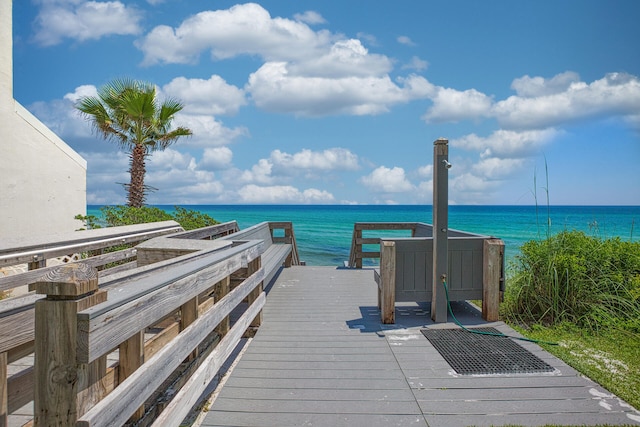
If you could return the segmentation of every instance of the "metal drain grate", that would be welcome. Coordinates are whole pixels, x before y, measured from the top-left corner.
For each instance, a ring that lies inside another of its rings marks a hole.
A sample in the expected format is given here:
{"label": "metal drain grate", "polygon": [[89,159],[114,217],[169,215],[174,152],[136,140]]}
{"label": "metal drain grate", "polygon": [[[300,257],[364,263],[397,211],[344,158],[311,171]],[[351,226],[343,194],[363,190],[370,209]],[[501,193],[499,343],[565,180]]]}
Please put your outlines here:
{"label": "metal drain grate", "polygon": [[[463,375],[512,374],[553,372],[554,368],[509,338],[471,333],[461,329],[422,329],[421,331],[430,342],[456,372]],[[494,328],[477,328],[473,330],[500,334],[500,332]]]}

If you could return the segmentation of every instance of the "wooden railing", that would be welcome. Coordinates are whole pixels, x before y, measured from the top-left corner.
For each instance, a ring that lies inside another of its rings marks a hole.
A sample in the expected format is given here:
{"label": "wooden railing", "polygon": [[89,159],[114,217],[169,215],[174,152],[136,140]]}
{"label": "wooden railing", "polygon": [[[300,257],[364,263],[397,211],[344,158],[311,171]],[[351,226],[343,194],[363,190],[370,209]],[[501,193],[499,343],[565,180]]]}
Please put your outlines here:
{"label": "wooden railing", "polygon": [[[380,235],[372,237],[363,237],[363,231],[399,231],[406,230],[411,231],[410,237],[417,237],[415,236],[426,237],[431,236],[431,229],[429,225],[416,222],[399,222],[395,223],[381,222],[359,222],[354,224],[350,254],[348,266],[352,268],[363,268],[363,259],[380,259]],[[363,245],[377,245],[377,250],[373,251],[363,251]]]}
{"label": "wooden railing", "polygon": [[28,285],[59,268],[59,266],[46,266],[47,261],[55,259],[56,264],[70,265],[80,263],[88,267],[100,269],[100,275],[104,277],[135,268],[137,255],[136,248],[130,247],[107,253],[101,252],[116,247],[129,246],[154,237],[175,233],[183,229],[174,220],[157,223],[89,230],[16,240],[5,239],[0,244],[0,267],[24,270],[20,264],[28,264],[28,270],[14,274],[0,276],[0,292],[5,292],[5,298],[0,301],[0,426],[6,425],[8,415],[33,400],[34,379],[32,366],[28,366],[9,376],[7,365],[34,353],[35,302],[45,297],[26,290]]}
{"label": "wooden railing", "polygon": [[[160,238],[172,241],[173,255],[164,251],[162,260],[154,260],[152,256],[144,256],[138,260],[136,268],[109,274],[97,271],[86,261],[42,269],[29,287],[36,292],[25,296],[32,303],[16,305],[13,299],[0,301],[0,387],[0,425],[6,425],[8,415],[33,400],[35,425],[121,426],[129,421],[138,425],[179,425],[246,331],[259,325],[265,297],[262,287],[266,272],[262,265],[264,241],[228,234],[238,230],[237,223],[231,222],[197,230],[173,234]],[[16,373],[7,371],[7,365],[31,353],[35,350],[36,363]],[[291,223],[273,223],[273,229],[284,228],[284,238],[274,237],[274,243],[281,239],[296,245]],[[150,240],[137,248],[138,255],[154,250]],[[5,323],[11,318],[23,323],[9,329]],[[265,223],[268,236],[271,226]]]}
{"label": "wooden railing", "polygon": [[[363,268],[362,260],[369,258],[380,258],[379,267],[374,273],[379,289],[379,302],[383,323],[395,323],[395,302],[431,302],[433,295],[433,226],[422,223],[356,223],[354,227],[349,264],[351,268]],[[483,317],[487,320],[497,320],[501,292],[504,288],[504,244],[501,239],[448,229],[448,262],[447,281],[449,297],[453,301],[472,299],[482,300]],[[410,230],[412,236],[400,237],[379,236],[386,231]],[[363,231],[376,231],[379,235],[363,237]],[[376,250],[363,251],[363,245],[376,245]]]}
{"label": "wooden railing", "polygon": [[[287,264],[289,265],[302,265],[299,255],[295,235],[293,228],[293,224],[290,222],[269,222],[269,225],[273,243],[278,243],[291,244],[292,248],[290,260]],[[284,236],[277,236],[275,230],[283,230]]]}
{"label": "wooden railing", "polygon": [[[5,239],[0,244],[0,268],[21,264],[28,264],[29,270],[45,267],[47,259],[66,257],[68,261],[75,261],[80,259],[79,255],[91,257],[102,253],[104,249],[127,244],[134,244],[155,237],[182,231],[182,227],[176,221],[164,221],[162,222],[79,231],[55,235],[36,237],[25,239]],[[0,285],[0,290],[5,290],[11,287],[5,283]]]}

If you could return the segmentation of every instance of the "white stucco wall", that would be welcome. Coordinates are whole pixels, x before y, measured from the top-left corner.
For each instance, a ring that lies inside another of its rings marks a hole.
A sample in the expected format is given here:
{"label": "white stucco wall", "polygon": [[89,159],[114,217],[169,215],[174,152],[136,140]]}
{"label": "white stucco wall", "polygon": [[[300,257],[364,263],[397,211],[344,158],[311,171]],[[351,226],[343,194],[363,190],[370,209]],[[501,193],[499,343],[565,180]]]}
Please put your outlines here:
{"label": "white stucco wall", "polygon": [[13,99],[12,28],[12,0],[0,0],[0,238],[30,236],[44,233],[48,234],[78,229],[82,223],[73,219],[76,214],[86,214],[86,161],[23,107]]}

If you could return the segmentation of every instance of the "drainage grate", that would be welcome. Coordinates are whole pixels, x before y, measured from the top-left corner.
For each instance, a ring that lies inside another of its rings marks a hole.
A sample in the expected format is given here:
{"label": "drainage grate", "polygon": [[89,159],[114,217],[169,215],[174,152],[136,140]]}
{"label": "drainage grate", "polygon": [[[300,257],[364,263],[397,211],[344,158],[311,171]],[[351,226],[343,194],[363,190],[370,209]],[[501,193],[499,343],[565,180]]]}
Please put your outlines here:
{"label": "drainage grate", "polygon": [[[512,374],[553,372],[554,368],[509,338],[496,336],[476,334],[459,329],[421,329],[423,334],[456,372],[463,375]],[[500,332],[494,328],[477,328],[473,330],[500,334]]]}

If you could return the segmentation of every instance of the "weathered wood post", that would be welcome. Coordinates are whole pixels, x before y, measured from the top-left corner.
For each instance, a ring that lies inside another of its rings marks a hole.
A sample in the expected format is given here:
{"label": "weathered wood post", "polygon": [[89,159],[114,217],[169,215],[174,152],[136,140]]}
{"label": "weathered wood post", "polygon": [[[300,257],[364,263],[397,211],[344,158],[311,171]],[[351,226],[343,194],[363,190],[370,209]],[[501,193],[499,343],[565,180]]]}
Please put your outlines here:
{"label": "weathered wood post", "polygon": [[106,300],[106,292],[98,290],[97,270],[84,264],[70,264],[54,269],[34,283],[28,288],[47,297],[35,303],[35,356],[34,369],[35,381],[34,404],[34,420],[36,426],[74,426],[82,411],[78,406],[78,392],[88,386],[88,380],[83,373],[88,370],[77,362],[77,313],[87,308]]}
{"label": "weathered wood post", "polygon": [[491,239],[486,239],[483,244],[483,257],[484,261],[483,270],[483,287],[482,318],[488,321],[499,321],[500,288],[503,273],[504,243],[501,239]]}
{"label": "weathered wood post", "polygon": [[[263,291],[264,282],[260,282],[250,293],[247,298],[248,304],[250,305],[254,303],[260,296]],[[261,260],[261,256],[259,256],[253,260],[249,262],[247,270],[247,277],[249,277],[260,269],[262,265]],[[254,329],[260,326],[262,322],[262,310],[260,310],[251,323],[250,326]]]}
{"label": "weathered wood post", "polygon": [[355,251],[354,251],[356,259],[355,260],[355,267],[359,269],[363,268],[363,257],[362,259],[363,251],[362,239],[363,233],[362,229],[357,224],[354,231],[355,235],[354,240],[355,238]]}
{"label": "weathered wood post", "polygon": [[395,295],[396,285],[395,281],[396,273],[396,249],[394,241],[382,240],[381,243],[380,274],[381,285],[380,290],[379,303],[382,316],[382,324],[395,324]]}
{"label": "weathered wood post", "polygon": [[447,280],[448,266],[448,170],[451,166],[448,160],[448,139],[440,138],[434,142],[433,194],[433,263],[431,317],[434,322],[446,322],[448,317],[446,295],[442,283]]}
{"label": "weathered wood post", "polygon": [[1,352],[0,355],[0,426],[3,427],[8,424],[8,368],[8,356],[7,352]]}
{"label": "weathered wood post", "polygon": [[[228,276],[223,279],[215,284],[214,289],[214,300],[216,304],[219,301],[230,292],[231,276]],[[230,327],[230,316],[226,316],[220,323],[216,328],[216,332],[220,335],[220,338],[224,337],[229,331]]]}

